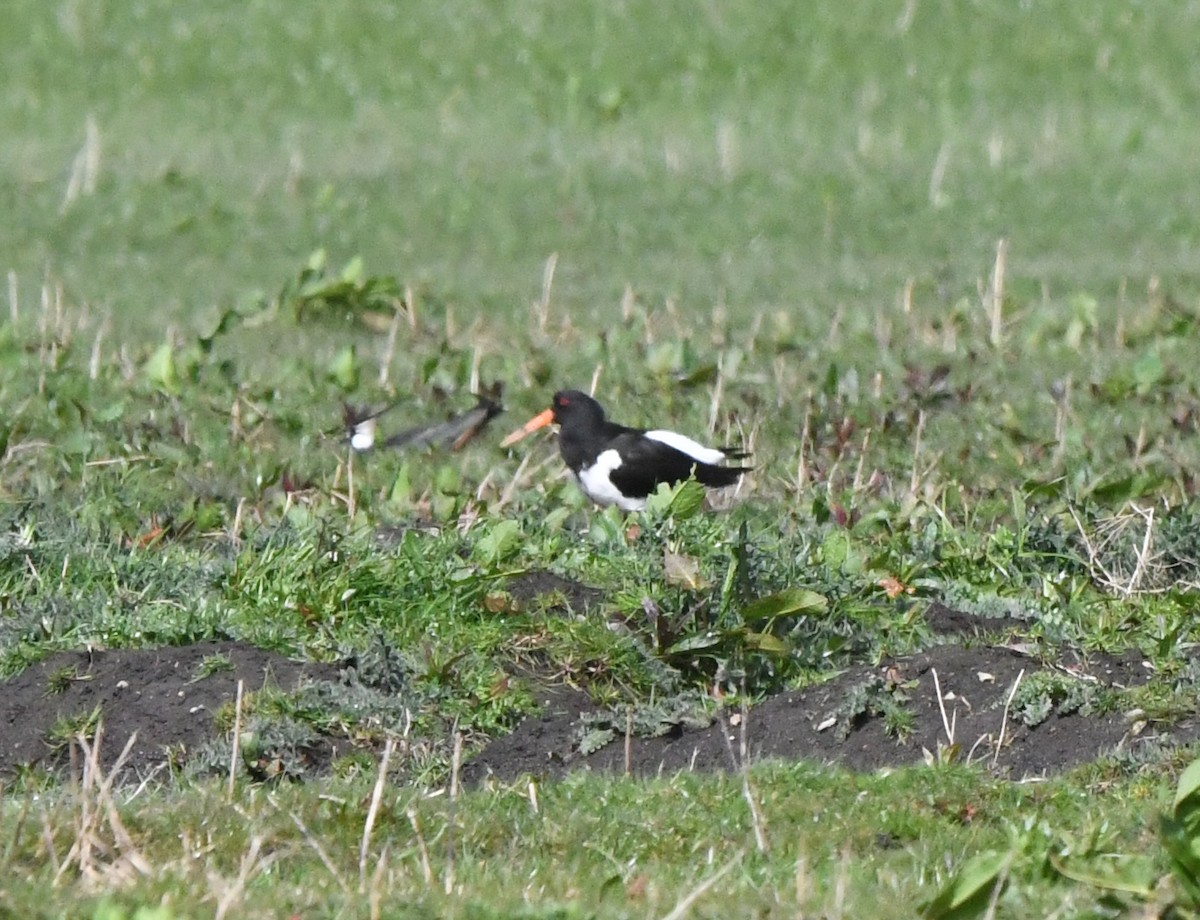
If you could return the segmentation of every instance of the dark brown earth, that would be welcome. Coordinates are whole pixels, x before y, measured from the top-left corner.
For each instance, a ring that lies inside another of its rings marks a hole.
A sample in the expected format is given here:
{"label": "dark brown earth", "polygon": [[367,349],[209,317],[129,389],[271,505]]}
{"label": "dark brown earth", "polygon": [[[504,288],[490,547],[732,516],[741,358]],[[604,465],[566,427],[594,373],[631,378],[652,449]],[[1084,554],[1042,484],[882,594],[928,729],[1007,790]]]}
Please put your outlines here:
{"label": "dark brown earth", "polygon": [[[950,744],[945,722],[951,725],[958,756],[1014,779],[1050,774],[1122,750],[1133,756],[1150,745],[1186,743],[1200,736],[1195,720],[1165,727],[1125,714],[1086,715],[1086,709],[1051,715],[1031,729],[1004,708],[1015,681],[1049,670],[1081,683],[1127,688],[1144,682],[1149,674],[1139,654],[1078,656],[1028,650],[1017,641],[1019,621],[982,620],[934,603],[926,611],[927,622],[946,642],[918,655],[853,668],[823,684],[771,697],[745,713],[735,712],[701,729],[677,726],[659,737],[630,737],[628,763],[624,737],[586,757],[578,751],[580,716],[594,710],[585,692],[547,681],[537,689],[541,712],[525,719],[513,732],[486,745],[463,768],[465,782],[508,781],[526,774],[551,778],[579,769],[626,771],[639,775],[678,770],[727,770],[748,758],[808,759],[863,770],[918,762]],[[59,653],[0,685],[0,779],[30,767],[52,769],[68,766],[67,748],[49,743],[62,719],[87,715],[99,707],[105,725],[104,761],[110,765],[133,732],[138,736],[126,765],[125,779],[133,781],[180,762],[215,736],[213,713],[234,700],[239,678],[249,692],[269,682],[286,691],[306,681],[337,681],[340,673],[336,666],[297,662],[240,643],[224,641],[174,648]],[[518,585],[510,593],[529,608],[586,610],[599,597],[593,590],[550,575],[543,582]],[[886,730],[883,715],[870,709],[847,714],[845,702],[868,681],[882,693],[898,693],[911,716],[908,736],[901,741]],[[201,677],[202,663],[225,655],[232,666]],[[945,708],[944,718],[935,688],[935,672]]]}
{"label": "dark brown earth", "polygon": [[[26,768],[52,769],[68,765],[69,746],[53,743],[65,721],[88,716],[99,706],[104,730],[100,751],[102,765],[111,766],[130,737],[136,733],[136,740],[125,761],[126,780],[148,776],[171,761],[177,764],[214,736],[213,716],[219,708],[236,700],[238,680],[247,693],[271,684],[287,691],[307,680],[336,680],[340,671],[332,665],[296,662],[245,644],[215,640],[181,647],[61,652],[47,658],[0,685],[0,778]],[[212,662],[217,654],[227,657],[231,666],[203,677],[202,663]]]}
{"label": "dark brown earth", "polygon": [[[740,712],[698,731],[680,727],[659,738],[631,738],[629,772],[640,775],[687,770],[729,770],[742,762],[743,744],[751,762],[763,759],[812,760],[866,770],[918,762],[949,742],[935,690],[936,671],[960,760],[968,758],[1013,779],[1047,775],[1107,754],[1164,740],[1161,732],[1118,714],[1091,717],[1077,712],[1052,716],[1030,729],[1010,715],[998,755],[996,751],[1007,695],[1021,670],[1025,678],[1041,669],[1037,662],[1016,650],[1001,646],[947,644],[918,655],[848,671],[819,686],[772,696],[745,714],[744,729]],[[585,694],[558,690],[545,693],[542,714],[525,720],[515,732],[490,744],[465,770],[466,781],[510,780],[524,773],[554,778],[574,769],[625,771],[625,745],[621,739],[584,758],[577,749],[579,715],[588,707]],[[916,682],[905,690],[916,724],[902,743],[886,731],[883,718],[872,714],[854,722],[845,738],[839,735],[836,714],[852,689],[875,674],[883,681]],[[1100,659],[1079,666],[1077,673],[1109,685],[1129,685],[1143,681],[1139,656]],[[1190,741],[1196,734],[1192,726],[1174,726],[1170,734],[1186,733]]]}

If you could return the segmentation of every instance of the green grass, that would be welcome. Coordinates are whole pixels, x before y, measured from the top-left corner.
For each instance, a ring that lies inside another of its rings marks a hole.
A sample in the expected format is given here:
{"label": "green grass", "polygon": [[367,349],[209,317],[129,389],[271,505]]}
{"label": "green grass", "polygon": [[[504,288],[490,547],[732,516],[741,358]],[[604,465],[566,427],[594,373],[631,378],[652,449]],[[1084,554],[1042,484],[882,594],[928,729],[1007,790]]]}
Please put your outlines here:
{"label": "green grass", "polygon": [[[557,300],[573,314],[614,307],[628,282],[653,307],[674,296],[689,313],[724,301],[736,317],[781,308],[811,333],[839,308],[857,329],[893,307],[907,278],[917,281],[917,303],[944,309],[973,292],[999,237],[1012,240],[1014,284],[1030,295],[1044,282],[1057,301],[1082,288],[1113,299],[1123,279],[1136,299],[1152,274],[1195,291],[1191,254],[1197,240],[1189,151],[1197,139],[1184,114],[1198,103],[1189,27],[1197,13],[1159,5],[1070,9],[1045,3],[991,12],[940,1],[901,9],[873,5],[801,14],[785,3],[726,9],[671,3],[647,8],[509,3],[454,10],[362,0],[319,11],[267,0],[190,9],[146,2],[97,8],[69,0],[54,6],[20,0],[10,14],[24,25],[0,40],[6,72],[22,75],[3,99],[5,177],[0,199],[13,216],[0,239],[29,298],[48,268],[76,296],[143,330],[142,315],[186,317],[273,284],[318,245],[410,281],[470,315],[481,309],[518,314],[538,294],[543,260],[558,251]],[[94,193],[61,208],[89,113],[102,138]],[[943,179],[930,194],[939,151],[945,151]]]}
{"label": "green grass", "polygon": [[[233,805],[215,787],[196,786],[168,812],[153,796],[122,810],[137,851],[118,848],[84,859],[98,878],[117,878],[138,856],[149,874],[127,892],[84,897],[72,915],[101,916],[99,904],[118,905],[130,916],[135,905],[161,905],[169,918],[206,915],[245,873],[252,883],[235,894],[239,915],[366,913],[369,900],[379,899],[383,916],[662,916],[724,867],[731,869],[695,902],[698,916],[714,916],[747,910],[769,914],[910,917],[968,854],[994,849],[1012,854],[1005,916],[1095,910],[1105,897],[1102,890],[1051,868],[1051,859],[1080,875],[1109,876],[1114,853],[1138,853],[1130,878],[1151,879],[1167,867],[1154,829],[1143,818],[1148,807],[1167,808],[1155,781],[1143,777],[1114,784],[1084,775],[1042,786],[1020,786],[983,780],[974,771],[911,769],[884,776],[856,776],[804,765],[763,765],[752,772],[765,820],[766,852],[757,852],[739,777],[678,776],[642,783],[582,776],[544,787],[523,786],[470,793],[456,802],[404,790],[387,790],[370,830],[363,816],[370,785],[353,782],[320,799],[307,787],[241,788]],[[32,814],[6,842],[7,894],[16,903],[31,904],[29,916],[58,916],[56,908],[34,899],[56,873],[73,880],[81,869],[69,856],[78,804],[51,800],[41,832]],[[12,820],[31,811],[28,799],[10,805]],[[1092,797],[1102,789],[1108,803],[1101,816]],[[96,837],[111,842],[111,827],[100,826]],[[46,832],[54,839],[55,857],[48,860]],[[359,861],[365,831],[366,862]]]}
{"label": "green grass", "polygon": [[[1170,805],[1171,769],[1108,762],[1039,787],[1009,786],[957,768],[854,777],[801,764],[753,770],[772,852],[758,853],[739,777],[573,778],[555,786],[471,792],[453,805],[426,792],[449,772],[452,723],[476,742],[508,729],[532,704],[521,672],[558,673],[608,704],[694,692],[727,665],[754,695],[823,679],[839,667],[923,648],[925,601],[1022,618],[1038,648],[1140,649],[1155,668],[1150,684],[1096,703],[1172,720],[1194,712],[1195,473],[1200,389],[1194,112],[1200,104],[1195,6],[912,3],[798,11],[790,4],[394,4],[371,0],[328,5],[13,0],[0,41],[1,268],[9,277],[0,351],[0,668],[8,675],[60,648],[173,644],[230,636],[301,657],[396,656],[427,751],[402,765],[413,785],[388,787],[361,891],[386,891],[384,916],[657,916],[731,862],[694,912],[906,916],[973,855],[1013,853],[1000,917],[1131,909],[1137,898],[1047,869],[1050,851],[1095,869],[1113,854],[1146,853],[1139,880],[1169,871],[1154,821]],[[358,851],[374,759],[349,757],[332,780],[272,789],[241,779],[234,804],[193,776],[119,805],[153,871],[107,899],[68,849],[81,832],[78,793],[51,784],[45,812],[14,791],[0,816],[0,901],[25,916],[198,916],[228,902],[239,916],[360,914]],[[542,443],[501,452],[493,428],[460,453],[349,455],[338,439],[342,403],[398,406],[384,418],[398,430],[468,408],[472,379],[504,381],[513,425],[561,386],[584,386],[599,372],[599,393],[615,418],[752,444],[756,469],[728,514],[648,514],[634,539],[620,514],[590,510]],[[605,590],[603,611],[582,619],[508,609],[502,595],[511,574],[544,567]],[[337,721],[380,741],[400,717],[374,696],[370,730],[349,716],[350,701],[264,695],[250,713],[301,732]],[[820,616],[777,606],[791,587],[817,592],[828,604]],[[663,546],[694,564],[699,587],[667,575]],[[218,880],[236,878],[255,832],[264,838],[243,890]],[[1026,711],[1036,716],[1062,688],[1029,685]],[[672,629],[656,634],[643,618],[648,596]],[[999,303],[993,299],[998,240],[1008,240]],[[776,613],[748,623],[742,614],[763,597]],[[394,297],[408,301],[388,347]],[[886,576],[915,591],[887,598]]]}

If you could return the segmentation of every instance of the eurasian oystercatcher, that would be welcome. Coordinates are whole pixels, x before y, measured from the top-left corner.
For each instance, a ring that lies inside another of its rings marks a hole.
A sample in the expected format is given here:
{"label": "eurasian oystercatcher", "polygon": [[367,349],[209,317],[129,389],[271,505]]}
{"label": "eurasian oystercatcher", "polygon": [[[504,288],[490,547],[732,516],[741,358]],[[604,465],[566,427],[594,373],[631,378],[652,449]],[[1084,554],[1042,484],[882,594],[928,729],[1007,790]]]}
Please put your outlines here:
{"label": "eurasian oystercatcher", "polygon": [[582,391],[568,390],[555,393],[551,406],[505,438],[500,446],[509,446],[529,434],[551,423],[559,424],[559,448],[564,461],[585,494],[599,505],[615,504],[626,512],[645,509],[647,498],[660,483],[676,483],[692,477],[707,487],[732,486],[749,467],[719,466],[723,461],[748,457],[745,451],[707,447],[679,433],[661,429],[647,430],[628,427],[608,421],[601,405]]}
{"label": "eurasian oystercatcher", "polygon": [[[410,427],[385,439],[382,443],[383,447],[396,449],[409,447],[450,446],[452,450],[458,451],[484,428],[494,417],[504,411],[499,399],[500,387],[497,383],[476,394],[476,405],[471,409],[450,417],[444,421]],[[367,452],[377,445],[378,421],[381,416],[396,407],[395,402],[378,410],[343,403],[343,424],[345,438],[355,452]]]}

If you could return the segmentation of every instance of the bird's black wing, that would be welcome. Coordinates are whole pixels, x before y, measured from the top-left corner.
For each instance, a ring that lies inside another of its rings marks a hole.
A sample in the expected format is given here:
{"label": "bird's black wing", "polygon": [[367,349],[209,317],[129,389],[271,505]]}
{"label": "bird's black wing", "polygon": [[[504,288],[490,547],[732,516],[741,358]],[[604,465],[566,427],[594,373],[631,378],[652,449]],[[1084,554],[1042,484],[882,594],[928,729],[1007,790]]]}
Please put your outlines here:
{"label": "bird's black wing", "polygon": [[716,487],[733,484],[742,472],[741,468],[726,468],[700,462],[689,455],[660,441],[648,438],[640,431],[628,431],[612,439],[606,446],[619,452],[623,462],[609,474],[611,481],[625,496],[641,498],[653,492],[660,483],[675,483],[688,479],[694,471],[697,479],[703,484]]}

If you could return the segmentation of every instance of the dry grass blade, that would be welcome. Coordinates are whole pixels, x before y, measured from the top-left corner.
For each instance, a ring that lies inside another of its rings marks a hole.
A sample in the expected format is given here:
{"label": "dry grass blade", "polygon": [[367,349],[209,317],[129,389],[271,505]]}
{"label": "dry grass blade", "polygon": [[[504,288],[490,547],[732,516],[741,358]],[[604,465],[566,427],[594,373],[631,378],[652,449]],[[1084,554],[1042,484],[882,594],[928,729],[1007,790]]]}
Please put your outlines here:
{"label": "dry grass blade", "polygon": [[384,884],[388,862],[389,849],[386,843],[381,849],[371,881],[368,893],[368,907],[370,920],[379,920],[382,914],[382,906],[386,892]]}
{"label": "dry grass blade", "polygon": [[364,826],[360,847],[359,860],[360,888],[364,887],[366,882],[367,864],[371,838],[386,783],[387,772],[390,759],[395,747],[395,739],[388,737],[381,757],[377,776]]}
{"label": "dry grass blade", "polygon": [[1094,533],[1090,533],[1074,509],[1069,509],[1086,551],[1088,568],[1094,581],[1115,595],[1125,599],[1140,595],[1163,593],[1176,587],[1171,568],[1154,548],[1155,508],[1142,508],[1131,503],[1128,512],[1112,516],[1097,522]]}
{"label": "dry grass blade", "polygon": [[540,332],[545,332],[548,324],[552,287],[559,253],[553,251],[547,259],[544,267],[541,296],[535,306],[535,311],[538,328]]}
{"label": "dry grass blade", "polygon": [[997,914],[999,900],[1004,890],[1011,870],[1014,854],[1010,852],[995,880],[989,898],[988,904],[983,915],[983,920],[994,920]]}
{"label": "dry grass blade", "polygon": [[694,903],[734,869],[742,860],[744,856],[744,851],[740,851],[716,872],[685,895],[668,914],[664,915],[663,920],[681,920],[690,910]]}
{"label": "dry grass blade", "polygon": [[841,920],[845,915],[845,905],[848,891],[851,854],[848,848],[843,848],[840,855],[837,874],[834,884],[834,900],[832,908],[827,915],[831,920]]}
{"label": "dry grass blade", "polygon": [[950,158],[950,145],[947,140],[940,146],[931,171],[928,193],[929,202],[936,210],[943,207],[949,202],[943,191],[943,186]]}
{"label": "dry grass blade", "polygon": [[989,319],[989,343],[996,349],[1002,344],[1003,334],[1003,304],[1008,244],[1008,240],[1002,238],[997,243],[994,267],[988,291],[984,298],[984,307]]}
{"label": "dry grass blade", "polygon": [[55,843],[53,829],[49,813],[46,807],[44,798],[39,798],[38,802],[39,810],[42,820],[42,838],[51,866],[56,881],[63,870]]}
{"label": "dry grass blade", "polygon": [[[11,837],[6,846],[3,855],[0,859],[0,877],[7,870],[11,863],[14,853],[20,842],[31,805],[31,797],[27,795],[23,799]],[[0,787],[0,801],[7,790]]]}
{"label": "dry grass blade", "polygon": [[724,395],[725,384],[724,361],[724,353],[719,353],[717,361],[717,372],[710,397],[709,414],[706,432],[710,439],[714,436],[719,418],[721,405]]}
{"label": "dry grass blade", "polygon": [[[494,511],[511,503],[514,494],[535,480],[543,470],[558,460],[559,456],[558,452],[554,451],[531,468],[528,468],[532,453],[526,454],[523,458],[512,478],[502,491],[499,501],[491,507]],[[565,466],[559,476],[566,475]]]}
{"label": "dry grass blade", "polygon": [[457,804],[459,792],[463,745],[463,733],[456,728],[453,733],[454,737],[449,794],[449,813],[447,823],[447,849],[446,866],[443,880],[444,892],[448,895],[452,892],[455,878],[456,848],[455,830],[457,825]]}
{"label": "dry grass blade", "polygon": [[766,831],[766,825],[758,800],[758,795],[751,781],[749,772],[750,758],[748,740],[749,708],[746,702],[745,688],[743,688],[740,729],[740,751],[742,763],[742,792],[750,810],[757,851],[766,855],[770,849]]}
{"label": "dry grass blade", "polygon": [[296,812],[290,811],[289,816],[309,845],[338,885],[347,899],[352,899],[353,894],[349,886],[319,841],[311,832]]}
{"label": "dry grass blade", "polygon": [[428,887],[433,887],[435,880],[429,852],[420,823],[418,813],[411,807],[406,811],[418,846],[424,883]]}
{"label": "dry grass blade", "polygon": [[936,695],[944,730],[947,737],[947,744],[952,747],[955,743],[955,734],[957,709],[953,717],[948,718],[943,695],[938,674],[936,669],[931,669],[932,677],[934,682]]}
{"label": "dry grass blade", "polygon": [[232,802],[234,795],[237,763],[240,755],[240,744],[244,691],[244,681],[239,679],[237,684],[235,710],[235,719],[231,743],[231,750],[227,788],[227,800]]}
{"label": "dry grass blade", "polygon": [[522,480],[522,476],[532,457],[532,453],[526,453],[523,456],[513,476],[502,491],[500,497],[493,507],[497,510],[505,506],[510,503],[514,494]]}
{"label": "dry grass blade", "polygon": [[231,883],[226,883],[215,872],[209,871],[209,883],[212,888],[223,888],[217,899],[217,907],[214,913],[214,920],[222,920],[241,898],[255,868],[262,872],[274,859],[273,855],[260,861],[259,857],[264,839],[260,836],[255,835],[251,838],[249,847],[240,864],[238,875]]}
{"label": "dry grass blade", "polygon": [[925,413],[923,409],[918,412],[917,422],[913,440],[913,458],[912,473],[910,483],[910,493],[916,497],[921,481],[920,462],[924,430],[926,419]]}
{"label": "dry grass blade", "polygon": [[404,301],[403,305],[406,309],[410,330],[415,332],[417,330],[418,322],[415,293],[410,286],[406,286],[404,296]]}
{"label": "dry grass blade", "polygon": [[626,711],[626,721],[624,743],[624,774],[627,778],[632,776],[632,747],[633,725],[633,707],[627,704]]}
{"label": "dry grass blade", "polygon": [[394,304],[394,311],[380,360],[378,384],[382,388],[386,388],[390,381],[390,370],[394,357],[401,320],[405,312],[403,302],[397,300]]}
{"label": "dry grass blade", "polygon": [[9,270],[7,277],[8,285],[8,296],[10,308],[10,320],[15,325],[19,320],[19,291],[18,276],[15,271]]}
{"label": "dry grass blade", "polygon": [[807,459],[811,443],[811,431],[812,403],[810,399],[806,407],[801,432],[795,483],[796,493],[802,493],[809,481],[808,463]]}
{"label": "dry grass blade", "polygon": [[730,723],[722,710],[718,710],[717,715],[722,733],[733,769],[741,774],[743,796],[749,808],[757,848],[760,853],[769,852],[769,844],[763,819],[755,791],[749,776],[750,761],[747,732],[748,710],[743,698],[743,705],[739,717],[739,746],[736,752],[734,748]]}
{"label": "dry grass blade", "polygon": [[81,195],[92,195],[95,190],[100,164],[100,132],[94,116],[90,114],[86,117],[84,142],[73,162],[70,176],[60,208],[60,214],[65,213]]}
{"label": "dry grass blade", "polygon": [[1022,668],[1015,679],[1006,699],[1002,717],[1002,721],[993,759],[993,769],[997,766],[1004,742],[1011,706],[1026,670]]}
{"label": "dry grass blade", "polygon": [[76,739],[84,755],[83,774],[77,794],[79,808],[72,847],[55,872],[55,885],[74,866],[85,881],[98,887],[119,887],[129,884],[138,876],[151,875],[151,866],[134,844],[131,836],[121,820],[112,792],[113,785],[136,742],[136,732],[130,737],[106,776],[100,761],[100,753],[103,731],[102,725],[97,728],[94,742],[81,733]]}

